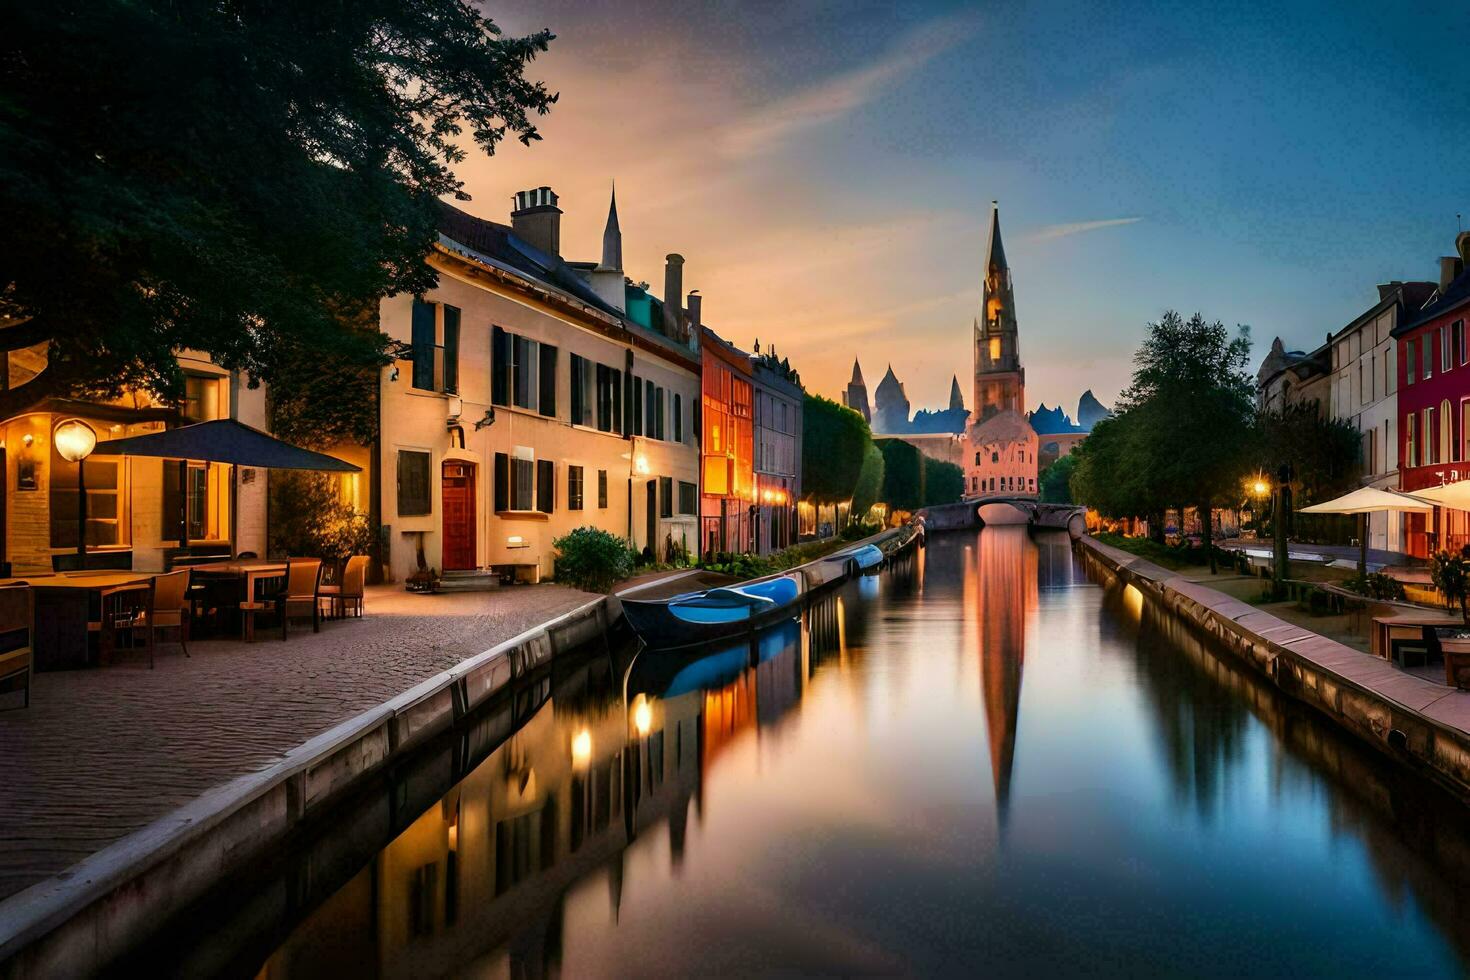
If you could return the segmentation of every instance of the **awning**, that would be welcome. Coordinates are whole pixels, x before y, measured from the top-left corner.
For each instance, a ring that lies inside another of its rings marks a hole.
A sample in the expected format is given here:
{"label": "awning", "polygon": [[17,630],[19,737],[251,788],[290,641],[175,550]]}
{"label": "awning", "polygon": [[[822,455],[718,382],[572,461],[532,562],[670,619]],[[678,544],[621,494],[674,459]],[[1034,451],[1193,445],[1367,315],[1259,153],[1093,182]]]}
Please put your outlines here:
{"label": "awning", "polygon": [[[1400,511],[1424,513],[1432,512],[1434,505],[1418,497],[1429,497],[1429,492],[1415,491],[1415,495],[1369,487],[1364,487],[1329,501],[1299,509],[1301,513],[1342,514],[1357,514],[1375,512]],[[1470,492],[1465,496],[1470,500]]]}
{"label": "awning", "polygon": [[1470,510],[1470,482],[1454,482],[1437,487],[1414,490],[1414,495],[1437,505],[1460,510]]}
{"label": "awning", "polygon": [[360,467],[329,455],[295,446],[230,418],[192,424],[173,429],[126,438],[100,441],[94,451],[100,455],[123,455],[218,462],[259,468],[335,472],[360,472]]}

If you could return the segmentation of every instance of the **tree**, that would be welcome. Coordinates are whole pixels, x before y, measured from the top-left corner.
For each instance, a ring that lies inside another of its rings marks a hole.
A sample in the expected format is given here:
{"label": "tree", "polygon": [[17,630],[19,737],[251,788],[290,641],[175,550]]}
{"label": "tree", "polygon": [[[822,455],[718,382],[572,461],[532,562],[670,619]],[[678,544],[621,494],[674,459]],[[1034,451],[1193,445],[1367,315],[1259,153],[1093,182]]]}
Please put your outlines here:
{"label": "tree", "polygon": [[900,439],[881,439],[874,442],[883,456],[883,477],[880,497],[890,508],[908,511],[917,510],[923,503],[923,458],[917,447]]}
{"label": "tree", "polygon": [[852,490],[849,518],[850,522],[861,522],[871,507],[879,501],[884,478],[884,459],[882,453],[870,440],[864,451],[858,479]]}
{"label": "tree", "polygon": [[1070,487],[1071,477],[1077,466],[1078,458],[1075,454],[1070,454],[1059,459],[1048,467],[1040,476],[1040,500],[1045,503],[1066,504],[1073,503]]}
{"label": "tree", "polygon": [[962,498],[964,491],[964,473],[958,465],[924,456],[922,460],[924,469],[924,490],[922,500],[924,507],[957,502]]}
{"label": "tree", "polygon": [[[804,398],[802,472],[803,494],[824,504],[852,499],[868,453],[873,444],[868,423],[855,411],[821,396],[808,393]],[[879,486],[875,486],[873,492],[877,493]]]}
{"label": "tree", "polygon": [[1153,325],[1136,355],[1132,384],[1120,395],[1121,415],[1133,417],[1127,424],[1137,426],[1130,439],[1130,457],[1162,492],[1182,509],[1191,504],[1199,508],[1211,572],[1216,572],[1212,535],[1213,507],[1238,499],[1241,481],[1249,466],[1253,435],[1253,381],[1248,371],[1250,341],[1247,328],[1240,327],[1233,337],[1221,322],[1208,323],[1199,312],[1186,320],[1170,309]]}
{"label": "tree", "polygon": [[270,383],[292,363],[315,363],[328,354],[345,365],[381,364],[386,340],[378,329],[364,330],[340,312],[393,293],[423,293],[437,280],[423,259],[434,241],[439,197],[467,198],[451,167],[465,159],[468,138],[488,155],[509,134],[526,143],[539,137],[532,118],[548,111],[556,97],[525,76],[526,65],[553,40],[548,31],[510,39],[464,0],[258,4],[130,0],[62,0],[8,6],[0,48],[0,344],[0,351],[40,345],[46,366],[23,384],[0,391],[0,418],[52,396],[112,397],[137,386],[178,401],[184,383],[173,354],[182,348],[205,352],[224,367]]}
{"label": "tree", "polygon": [[1458,603],[1462,613],[1462,621],[1470,627],[1470,546],[1466,546],[1457,553],[1446,550],[1441,550],[1432,555],[1430,569],[1432,582],[1444,597],[1447,604]]}
{"label": "tree", "polygon": [[1281,463],[1290,461],[1295,475],[1293,489],[1297,504],[1306,505],[1323,502],[1357,487],[1361,468],[1361,434],[1349,420],[1323,418],[1315,404],[1294,404],[1276,412],[1262,413],[1257,418],[1257,446],[1255,452],[1258,469],[1273,474]]}

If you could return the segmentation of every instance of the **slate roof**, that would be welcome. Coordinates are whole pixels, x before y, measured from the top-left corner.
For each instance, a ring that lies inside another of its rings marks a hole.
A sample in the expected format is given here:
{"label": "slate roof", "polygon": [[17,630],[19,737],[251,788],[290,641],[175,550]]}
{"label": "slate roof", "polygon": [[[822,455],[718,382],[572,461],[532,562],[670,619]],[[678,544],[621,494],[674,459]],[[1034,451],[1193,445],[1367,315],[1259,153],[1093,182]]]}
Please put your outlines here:
{"label": "slate roof", "polygon": [[1416,311],[1411,307],[1406,310],[1405,321],[1393,332],[1396,336],[1420,326],[1445,314],[1470,301],[1470,270],[1466,270],[1449,284],[1447,288],[1427,305]]}

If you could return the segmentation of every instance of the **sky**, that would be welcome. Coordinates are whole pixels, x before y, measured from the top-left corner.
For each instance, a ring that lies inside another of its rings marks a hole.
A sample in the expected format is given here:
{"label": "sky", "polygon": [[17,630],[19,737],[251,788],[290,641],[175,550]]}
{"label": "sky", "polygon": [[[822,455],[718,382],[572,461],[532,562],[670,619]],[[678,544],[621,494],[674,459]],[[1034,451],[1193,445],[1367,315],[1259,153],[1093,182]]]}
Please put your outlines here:
{"label": "sky", "polygon": [[513,192],[547,183],[561,196],[563,257],[597,260],[612,182],[616,182],[626,273],[662,292],[665,254],[685,256],[684,287],[701,291],[705,323],[747,350],[756,340],[790,359],[810,391],[836,398],[859,356],[871,392],[890,363],[915,407],[945,408],[952,374],[971,404],[971,323],[978,309],[990,202],[997,199],[1015,290],[1028,406],[1061,404],[1070,414],[1087,387],[1108,405],[1125,385],[1145,326],[1169,307],[1250,328],[1257,363],[1277,335],[1291,348],[1313,348],[1375,301],[1377,282],[1437,277],[1437,256],[1452,253],[1459,212],[1470,226],[1470,76],[1464,68],[1470,5],[1459,3],[1152,4],[1077,2],[926,4],[803,2],[678,3],[649,0],[486,0],[485,12],[509,34],[549,27],[558,37],[529,71],[561,95],[532,146],[508,145],[489,158],[474,152],[459,169],[474,214],[507,222]]}

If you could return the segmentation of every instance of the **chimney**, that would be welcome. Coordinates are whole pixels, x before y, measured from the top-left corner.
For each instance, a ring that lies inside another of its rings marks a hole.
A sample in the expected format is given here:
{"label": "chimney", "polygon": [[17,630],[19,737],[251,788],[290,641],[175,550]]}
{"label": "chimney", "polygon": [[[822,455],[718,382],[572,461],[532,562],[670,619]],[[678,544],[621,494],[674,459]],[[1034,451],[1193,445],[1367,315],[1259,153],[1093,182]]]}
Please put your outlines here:
{"label": "chimney", "polygon": [[1459,256],[1444,256],[1439,259],[1439,292],[1444,293],[1452,282],[1457,278],[1463,269],[1463,259]]}
{"label": "chimney", "polygon": [[687,308],[690,330],[697,333],[701,326],[702,297],[697,290],[690,290],[687,299]]}
{"label": "chimney", "polygon": [[513,198],[512,226],[516,235],[529,244],[552,257],[559,257],[561,209],[557,205],[557,195],[547,185],[533,189],[516,192]]}
{"label": "chimney", "polygon": [[682,267],[685,259],[677,253],[670,253],[666,258],[665,286],[663,295],[664,315],[664,335],[674,338],[682,336],[680,300],[683,296],[682,281]]}

